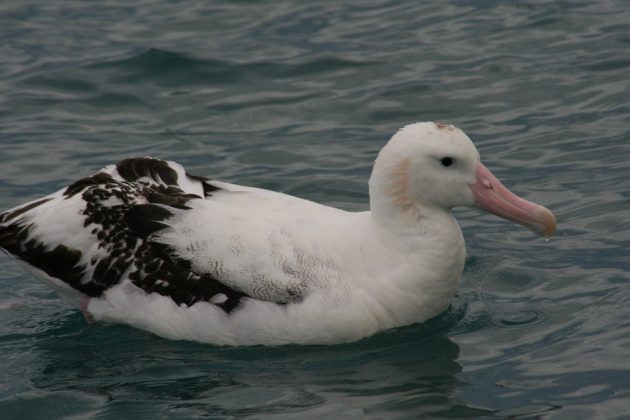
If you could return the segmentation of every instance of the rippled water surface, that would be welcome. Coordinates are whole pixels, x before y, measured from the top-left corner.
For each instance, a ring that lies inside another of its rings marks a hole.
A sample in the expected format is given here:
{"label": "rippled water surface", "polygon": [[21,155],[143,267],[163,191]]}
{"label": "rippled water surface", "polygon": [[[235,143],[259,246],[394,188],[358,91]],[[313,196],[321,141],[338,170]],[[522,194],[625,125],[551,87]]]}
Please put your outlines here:
{"label": "rippled water surface", "polygon": [[260,418],[398,418],[437,417],[586,419],[624,417],[630,409],[630,104],[630,5],[624,1],[490,1],[406,2],[390,1],[320,2],[291,1],[257,2],[84,1],[50,2],[27,0],[0,4],[0,198],[3,209],[46,194],[125,156],[150,155],[182,162],[190,172],[281,191],[351,210],[367,209],[367,181],[375,154],[397,128],[409,122],[431,120],[454,122],[474,139],[487,165],[514,191],[551,208],[559,218],[559,234],[548,243],[518,226],[475,211],[457,211],[467,240],[468,258],[460,290],[449,311],[428,323],[386,332],[356,343],[339,346],[224,348],[165,340],[121,325],[86,325],[82,317],[5,256],[0,254],[0,418],[231,418],[241,416]]}

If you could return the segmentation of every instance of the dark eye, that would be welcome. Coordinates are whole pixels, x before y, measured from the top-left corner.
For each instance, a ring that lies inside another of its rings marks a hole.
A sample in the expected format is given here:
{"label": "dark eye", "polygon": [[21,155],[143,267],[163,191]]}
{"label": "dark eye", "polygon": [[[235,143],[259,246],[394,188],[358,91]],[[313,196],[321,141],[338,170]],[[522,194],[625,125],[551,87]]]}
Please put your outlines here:
{"label": "dark eye", "polygon": [[454,159],[450,157],[445,157],[440,160],[441,164],[445,167],[448,167],[454,164]]}

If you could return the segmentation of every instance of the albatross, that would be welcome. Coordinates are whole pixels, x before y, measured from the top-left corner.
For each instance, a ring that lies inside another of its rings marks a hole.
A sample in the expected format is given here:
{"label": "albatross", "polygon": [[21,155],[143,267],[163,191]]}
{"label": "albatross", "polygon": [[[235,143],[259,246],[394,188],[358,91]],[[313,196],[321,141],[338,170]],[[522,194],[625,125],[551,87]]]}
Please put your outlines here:
{"label": "albatross", "polygon": [[456,292],[464,266],[466,254],[462,232],[451,212],[454,207],[464,206],[482,209],[549,237],[554,233],[557,221],[549,209],[512,194],[480,161],[479,153],[467,135],[453,125],[425,122],[407,125],[394,134],[376,157],[369,183],[370,211],[350,212],[281,193],[191,175],[178,163],[147,157],[125,159],[52,194],[0,213],[0,247],[34,276],[53,288],[62,298],[83,312],[85,320],[122,323],[171,339],[189,340],[217,345],[335,344],[357,340],[387,329],[422,322],[443,312]]}

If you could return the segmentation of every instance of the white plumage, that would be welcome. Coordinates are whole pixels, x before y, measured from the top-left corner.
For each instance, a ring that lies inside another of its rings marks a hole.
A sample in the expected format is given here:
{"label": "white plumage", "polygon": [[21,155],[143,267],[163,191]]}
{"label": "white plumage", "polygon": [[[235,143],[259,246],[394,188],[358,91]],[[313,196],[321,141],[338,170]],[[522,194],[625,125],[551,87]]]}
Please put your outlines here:
{"label": "white plumage", "polygon": [[280,193],[190,176],[179,164],[147,158],[128,159],[42,199],[0,214],[0,246],[24,264],[31,273],[52,286],[62,297],[81,309],[89,320],[127,323],[165,337],[225,345],[328,344],[353,341],[385,329],[424,321],[446,309],[458,286],[465,259],[464,239],[450,209],[456,206],[478,206],[550,235],[555,227],[553,215],[543,207],[515,198],[480,164],[478,153],[464,132],[447,124],[417,123],[402,128],[379,153],[370,181],[370,212],[347,212]]}

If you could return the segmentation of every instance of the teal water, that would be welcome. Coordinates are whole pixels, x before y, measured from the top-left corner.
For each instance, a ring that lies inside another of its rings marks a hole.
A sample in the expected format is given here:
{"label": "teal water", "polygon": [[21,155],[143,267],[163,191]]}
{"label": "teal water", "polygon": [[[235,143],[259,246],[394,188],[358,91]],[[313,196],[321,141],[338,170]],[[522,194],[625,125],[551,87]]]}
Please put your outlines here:
{"label": "teal water", "polygon": [[224,348],[165,340],[121,325],[86,325],[81,315],[0,254],[0,417],[6,419],[89,418],[109,419],[166,418],[534,418],[557,419],[628,418],[630,407],[630,102],[630,5],[623,1],[577,1],[317,2],[290,0],[268,2],[104,1],[47,2],[28,0],[0,4],[0,199],[3,209],[42,196],[125,156],[149,155],[181,162],[193,173],[281,191],[351,210],[366,209],[367,181],[375,154],[397,128],[413,121],[448,121],[461,127],[474,139],[487,166],[515,192],[552,208],[559,220],[558,235],[548,243],[520,227],[475,211],[457,211],[467,241],[468,257],[460,291],[447,313],[425,324],[388,331],[356,343],[339,346]]}

